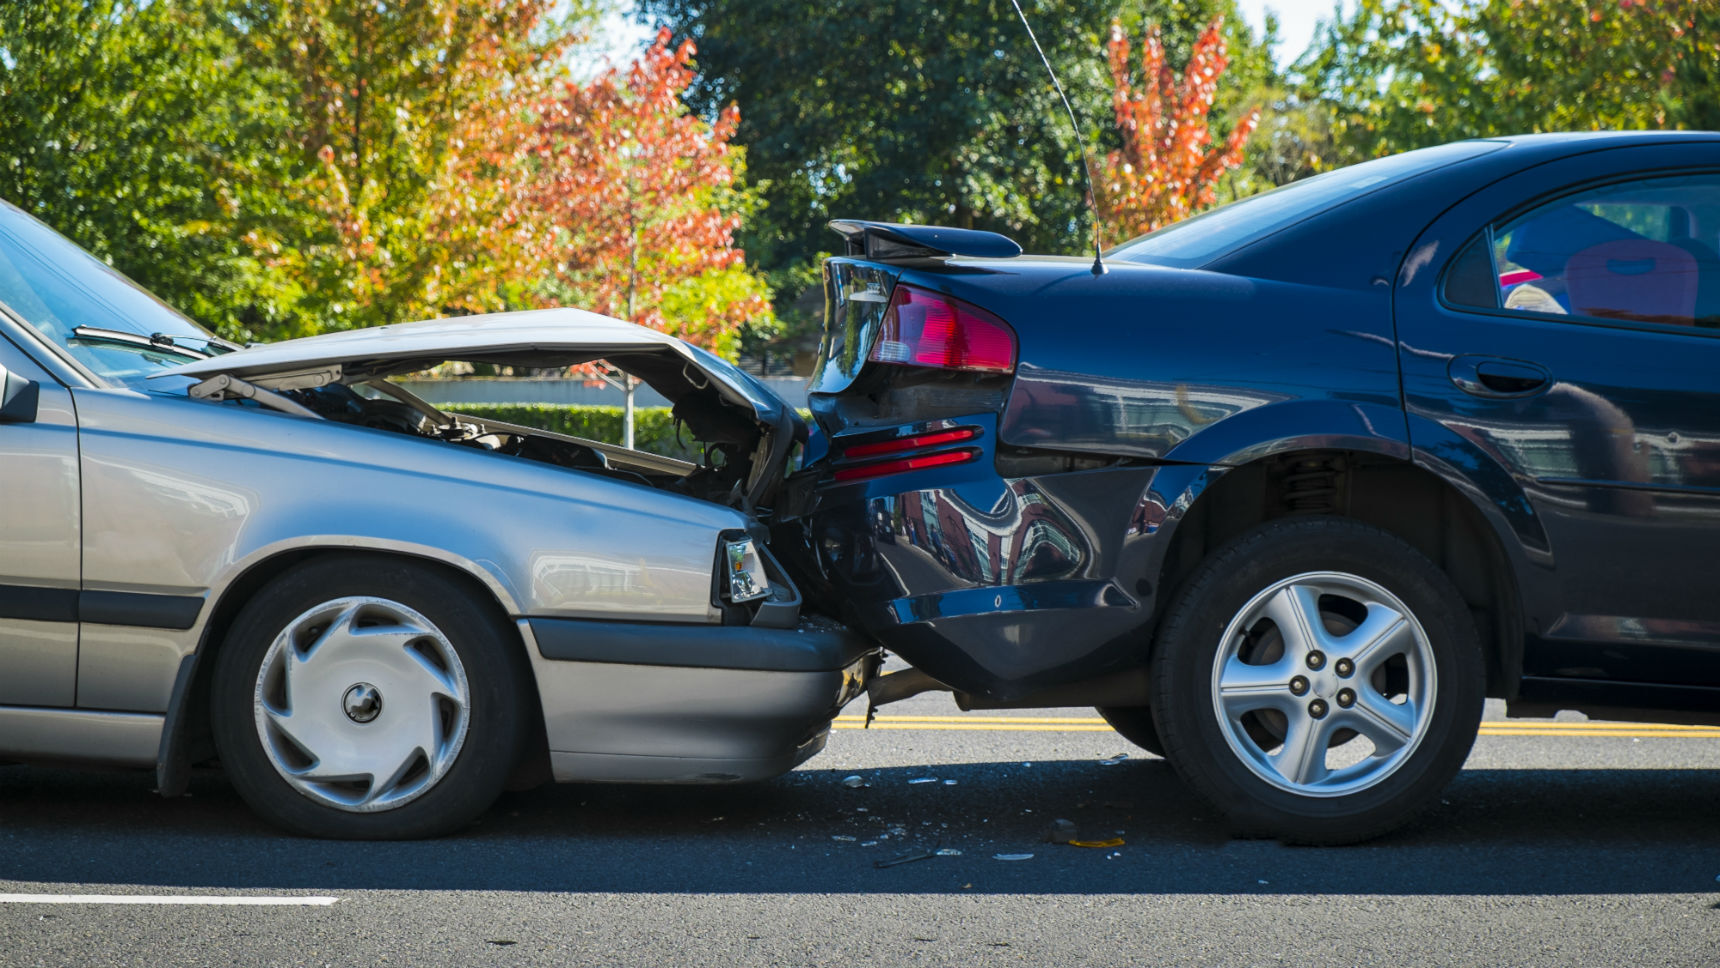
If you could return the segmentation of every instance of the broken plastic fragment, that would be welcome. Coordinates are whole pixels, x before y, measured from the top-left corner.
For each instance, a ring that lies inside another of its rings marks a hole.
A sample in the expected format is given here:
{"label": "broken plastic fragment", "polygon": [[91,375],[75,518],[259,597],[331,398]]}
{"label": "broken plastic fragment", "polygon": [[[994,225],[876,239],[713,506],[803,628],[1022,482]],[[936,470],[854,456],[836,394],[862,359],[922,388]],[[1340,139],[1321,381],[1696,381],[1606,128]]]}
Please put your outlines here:
{"label": "broken plastic fragment", "polygon": [[834,841],[843,842],[853,842],[857,841],[857,837],[849,835],[834,835],[830,838]]}
{"label": "broken plastic fragment", "polygon": [[961,856],[963,852],[959,849],[953,848],[941,848],[935,852],[937,856]]}
{"label": "broken plastic fragment", "polygon": [[1033,858],[1035,854],[1029,853],[999,853],[994,855],[994,859],[1000,861],[1025,861]]}
{"label": "broken plastic fragment", "polygon": [[1071,846],[1085,848],[1112,848],[1122,846],[1126,843],[1122,838],[1111,838],[1103,840],[1085,841],[1071,840],[1066,842]]}
{"label": "broken plastic fragment", "polygon": [[841,781],[843,786],[849,788],[860,788],[866,785],[863,777],[859,775],[851,775],[846,777]]}
{"label": "broken plastic fragment", "polygon": [[1116,765],[1128,759],[1130,754],[1124,753],[1118,753],[1111,757],[1099,760],[1099,765],[1104,766],[1109,766]]}
{"label": "broken plastic fragment", "polygon": [[919,851],[898,856],[894,858],[874,862],[875,868],[881,869],[918,861],[928,859],[934,856],[933,852],[927,851]]}
{"label": "broken plastic fragment", "polygon": [[908,780],[908,784],[912,785],[934,783],[938,782],[937,777],[919,777]]}

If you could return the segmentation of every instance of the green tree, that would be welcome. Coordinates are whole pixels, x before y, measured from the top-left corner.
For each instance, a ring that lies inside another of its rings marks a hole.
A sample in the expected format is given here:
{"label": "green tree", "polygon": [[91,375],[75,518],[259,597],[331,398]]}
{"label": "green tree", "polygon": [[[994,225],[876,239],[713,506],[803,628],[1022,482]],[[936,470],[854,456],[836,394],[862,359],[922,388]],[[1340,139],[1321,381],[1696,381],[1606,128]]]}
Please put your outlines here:
{"label": "green tree", "polygon": [[[751,262],[768,272],[777,292],[777,311],[798,324],[788,306],[816,276],[816,258],[835,246],[823,223],[834,217],[867,217],[1004,231],[1034,250],[1075,252],[1085,247],[1091,224],[1078,165],[1083,142],[1098,160],[1122,145],[1111,121],[1111,86],[1103,48],[1117,0],[1025,0],[1024,7],[1087,128],[1078,139],[1070,130],[1044,72],[1008,0],[940,4],[904,0],[642,0],[641,15],[697,42],[700,78],[686,95],[693,108],[710,119],[731,102],[743,112],[735,142],[746,147],[748,168],[764,204],[739,234]],[[1163,25],[1168,54],[1185,63],[1196,39],[1217,14],[1237,25],[1233,0],[1176,0],[1126,6],[1123,28],[1137,34],[1147,18]],[[1270,57],[1245,26],[1226,27],[1238,91],[1224,91],[1215,108],[1221,138],[1251,87],[1270,81]]]}
{"label": "green tree", "polygon": [[517,234],[531,229],[523,188],[533,127],[531,111],[550,79],[562,71],[560,56],[572,40],[577,19],[560,0],[414,0],[410,2],[352,3],[347,0],[237,0],[234,18],[243,34],[246,63],[289,108],[289,124],[280,134],[287,160],[285,176],[271,187],[281,205],[249,228],[248,241],[268,255],[268,266],[295,284],[290,322],[279,334],[304,334],[434,316],[503,309],[523,303],[532,281],[521,276],[531,265]]}
{"label": "green tree", "polygon": [[268,269],[234,226],[270,204],[257,190],[278,165],[267,135],[285,122],[283,109],[240,65],[241,40],[217,0],[31,0],[0,4],[0,196],[42,219],[184,310],[229,333],[266,330],[280,318]]}
{"label": "green tree", "polygon": [[1713,95],[1720,77],[1720,5],[1710,0],[1361,0],[1353,14],[1327,25],[1320,45],[1297,67],[1305,80],[1301,93],[1302,107],[1327,106],[1330,143],[1323,148],[1325,165],[1344,163],[1462,138],[1542,131],[1720,126],[1720,103]]}

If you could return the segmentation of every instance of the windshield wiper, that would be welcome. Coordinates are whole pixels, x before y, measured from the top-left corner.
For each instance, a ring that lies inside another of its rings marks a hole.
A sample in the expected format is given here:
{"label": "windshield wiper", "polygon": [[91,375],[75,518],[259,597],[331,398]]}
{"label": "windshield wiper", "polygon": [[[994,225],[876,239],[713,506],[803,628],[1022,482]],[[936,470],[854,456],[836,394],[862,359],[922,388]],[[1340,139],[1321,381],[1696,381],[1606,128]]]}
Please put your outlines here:
{"label": "windshield wiper", "polygon": [[[142,348],[166,351],[196,359],[206,359],[214,355],[210,350],[178,345],[175,337],[160,333],[146,335],[132,332],[85,326],[78,326],[72,330],[72,338],[78,340],[111,343]],[[213,344],[219,341],[209,337],[208,342]],[[179,337],[202,339],[204,337]]]}

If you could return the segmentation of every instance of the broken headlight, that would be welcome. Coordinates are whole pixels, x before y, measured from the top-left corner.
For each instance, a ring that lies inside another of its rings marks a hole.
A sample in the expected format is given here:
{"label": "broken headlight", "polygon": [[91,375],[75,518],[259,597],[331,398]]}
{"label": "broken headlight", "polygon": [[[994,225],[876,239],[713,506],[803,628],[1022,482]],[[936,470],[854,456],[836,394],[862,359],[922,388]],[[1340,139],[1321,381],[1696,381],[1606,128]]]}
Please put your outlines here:
{"label": "broken headlight", "polygon": [[723,588],[725,597],[732,603],[742,603],[765,597],[770,594],[770,584],[765,572],[763,560],[750,536],[742,538],[725,540],[720,558],[725,574],[719,578],[719,587]]}

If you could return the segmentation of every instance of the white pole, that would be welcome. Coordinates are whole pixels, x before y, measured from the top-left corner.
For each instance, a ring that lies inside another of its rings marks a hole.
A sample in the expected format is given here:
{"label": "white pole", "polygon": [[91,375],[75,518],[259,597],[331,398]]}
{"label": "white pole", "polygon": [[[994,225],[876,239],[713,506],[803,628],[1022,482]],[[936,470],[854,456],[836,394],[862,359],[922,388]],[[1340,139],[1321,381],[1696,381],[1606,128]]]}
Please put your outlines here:
{"label": "white pole", "polygon": [[624,426],[624,444],[627,449],[635,449],[635,415],[634,396],[636,381],[630,374],[624,374],[624,391],[625,403]]}

